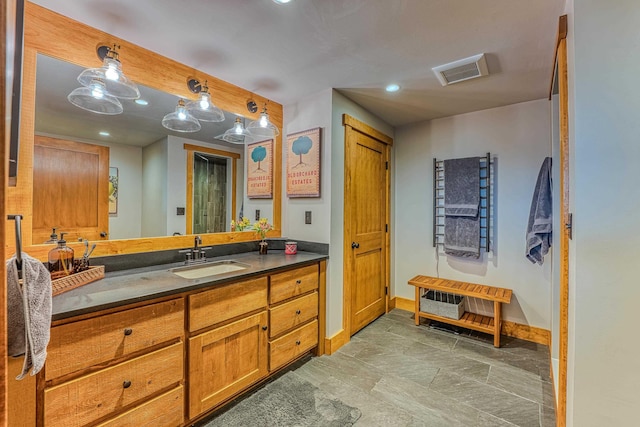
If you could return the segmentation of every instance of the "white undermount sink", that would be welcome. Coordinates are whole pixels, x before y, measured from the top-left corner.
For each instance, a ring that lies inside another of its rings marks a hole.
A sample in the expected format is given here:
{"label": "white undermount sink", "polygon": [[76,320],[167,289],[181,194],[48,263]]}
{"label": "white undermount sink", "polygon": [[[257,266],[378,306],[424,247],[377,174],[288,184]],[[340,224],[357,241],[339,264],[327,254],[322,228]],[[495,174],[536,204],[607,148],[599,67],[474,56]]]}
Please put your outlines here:
{"label": "white undermount sink", "polygon": [[222,260],[213,262],[174,268],[169,271],[183,278],[190,279],[197,279],[232,272],[243,270],[251,266],[250,265],[233,260]]}

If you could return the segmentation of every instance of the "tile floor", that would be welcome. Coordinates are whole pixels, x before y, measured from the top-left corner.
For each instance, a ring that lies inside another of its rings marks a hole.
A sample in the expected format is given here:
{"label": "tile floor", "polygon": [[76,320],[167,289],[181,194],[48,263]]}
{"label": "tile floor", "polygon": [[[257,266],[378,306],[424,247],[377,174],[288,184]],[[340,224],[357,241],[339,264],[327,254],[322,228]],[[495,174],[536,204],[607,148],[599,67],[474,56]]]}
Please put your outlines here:
{"label": "tile floor", "polygon": [[350,342],[333,355],[313,358],[292,372],[361,411],[363,416],[356,422],[357,426],[540,426],[555,426],[553,389],[549,374],[548,347],[502,336],[502,348],[494,349],[491,337],[476,334],[471,337],[433,329],[425,325],[415,326],[412,313],[396,309],[377,320],[354,336]]}

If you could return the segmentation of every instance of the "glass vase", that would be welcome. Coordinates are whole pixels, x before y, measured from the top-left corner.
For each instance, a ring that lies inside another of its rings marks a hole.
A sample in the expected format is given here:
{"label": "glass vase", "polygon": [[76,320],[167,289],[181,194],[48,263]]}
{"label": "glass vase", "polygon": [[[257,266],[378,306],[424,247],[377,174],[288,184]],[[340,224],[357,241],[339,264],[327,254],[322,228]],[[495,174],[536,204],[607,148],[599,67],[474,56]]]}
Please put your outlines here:
{"label": "glass vase", "polygon": [[264,241],[259,242],[259,254],[262,255],[266,255],[268,250],[268,244],[267,242],[263,240]]}

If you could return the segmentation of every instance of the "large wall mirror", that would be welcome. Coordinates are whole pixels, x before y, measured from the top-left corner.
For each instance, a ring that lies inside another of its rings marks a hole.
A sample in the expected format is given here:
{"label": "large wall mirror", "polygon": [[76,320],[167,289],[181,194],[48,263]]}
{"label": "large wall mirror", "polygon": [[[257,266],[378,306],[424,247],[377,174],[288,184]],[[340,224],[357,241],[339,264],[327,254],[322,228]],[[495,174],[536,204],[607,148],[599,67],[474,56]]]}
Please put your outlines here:
{"label": "large wall mirror", "polygon": [[[42,244],[49,238],[52,226],[67,232],[69,242],[84,238],[99,241],[95,254],[103,255],[185,247],[193,243],[192,233],[201,235],[206,245],[255,240],[253,233],[230,232],[230,221],[242,215],[253,220],[258,211],[275,225],[271,236],[280,236],[281,182],[281,135],[273,143],[273,199],[251,199],[246,196],[246,145],[228,143],[216,138],[230,128],[237,117],[246,122],[257,119],[258,113],[250,113],[245,106],[250,99],[259,104],[268,103],[272,122],[282,130],[282,107],[264,98],[28,2],[25,17],[25,50],[21,132],[23,136],[19,168],[24,171],[15,189],[10,189],[8,209],[24,215],[23,239],[30,254],[43,258],[51,246]],[[84,68],[101,66],[101,61],[96,52],[97,46],[119,44],[123,71],[138,84],[145,106],[130,100],[121,100],[124,112],[118,115],[100,115],[80,109],[67,101],[67,95],[79,85],[76,78]],[[201,122],[202,130],[191,133],[169,131],[161,125],[162,117],[174,110],[179,99],[195,99],[197,95],[189,91],[186,80],[190,77],[208,81],[213,103],[225,111],[225,122]],[[55,148],[77,147],[107,152],[106,167],[80,167],[81,162],[71,160],[66,164],[65,154],[55,154]],[[56,167],[64,169],[77,190],[63,195],[47,187],[51,182],[46,171]],[[93,228],[72,226],[79,215],[102,215],[105,219]],[[97,180],[106,190],[92,191],[88,184]],[[113,190],[117,183],[117,201],[114,205]],[[110,212],[106,215],[102,213],[105,205]],[[59,218],[68,219],[66,226]]]}

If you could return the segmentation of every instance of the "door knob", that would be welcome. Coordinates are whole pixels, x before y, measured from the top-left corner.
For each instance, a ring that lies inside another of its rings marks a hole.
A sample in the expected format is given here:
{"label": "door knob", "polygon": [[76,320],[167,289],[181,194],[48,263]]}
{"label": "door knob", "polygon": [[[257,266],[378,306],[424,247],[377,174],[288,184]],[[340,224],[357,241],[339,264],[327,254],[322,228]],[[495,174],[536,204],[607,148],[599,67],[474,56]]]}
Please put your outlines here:
{"label": "door knob", "polygon": [[100,236],[101,238],[105,238],[107,237],[107,233],[105,231],[101,231],[103,232],[100,232]]}
{"label": "door knob", "polygon": [[351,245],[352,249],[360,248],[359,247],[359,243],[354,242],[353,241]]}

